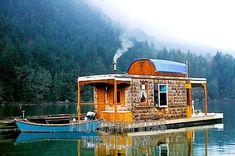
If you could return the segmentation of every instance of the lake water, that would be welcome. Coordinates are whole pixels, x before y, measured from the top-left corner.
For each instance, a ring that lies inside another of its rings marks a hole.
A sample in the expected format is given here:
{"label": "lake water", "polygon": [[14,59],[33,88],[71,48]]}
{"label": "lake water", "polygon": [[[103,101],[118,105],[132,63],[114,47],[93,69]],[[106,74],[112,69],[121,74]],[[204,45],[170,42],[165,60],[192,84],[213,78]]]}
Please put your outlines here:
{"label": "lake water", "polygon": [[[168,131],[161,131],[161,134],[149,132],[139,133],[135,133],[131,135],[121,134],[93,133],[88,133],[82,136],[69,136],[65,134],[19,134],[0,134],[0,155],[44,155],[42,156],[53,155],[57,156],[64,155],[141,155],[139,156],[150,155],[156,156],[161,155],[177,155],[181,156],[188,155],[214,155],[212,156],[221,155],[235,155],[235,103],[220,101],[222,102],[209,102],[208,112],[220,112],[224,113],[223,126],[217,124],[217,129],[215,125],[213,125],[175,130],[170,132]],[[57,113],[63,114],[64,113],[76,113],[76,104],[54,105],[50,105],[42,106],[38,105],[24,105],[20,107],[11,105],[5,106],[0,106],[0,117],[13,115],[17,116],[21,115],[21,111],[25,109],[26,115],[39,115]],[[195,105],[196,109],[201,108],[203,102],[197,102]]]}

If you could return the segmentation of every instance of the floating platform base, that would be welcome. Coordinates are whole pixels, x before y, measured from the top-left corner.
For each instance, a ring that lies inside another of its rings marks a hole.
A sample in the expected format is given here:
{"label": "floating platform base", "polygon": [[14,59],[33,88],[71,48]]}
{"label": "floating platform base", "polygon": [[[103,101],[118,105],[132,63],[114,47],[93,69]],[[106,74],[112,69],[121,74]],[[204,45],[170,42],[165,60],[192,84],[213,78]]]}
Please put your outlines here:
{"label": "floating platform base", "polygon": [[180,128],[197,126],[208,125],[219,123],[221,123],[223,119],[223,113],[209,113],[206,115],[203,113],[197,113],[199,114],[194,114],[193,117],[189,118],[177,119],[171,120],[167,120],[161,119],[163,120],[149,121],[141,121],[129,123],[120,123],[122,122],[114,123],[106,122],[102,123],[98,130],[108,132],[121,132],[119,133],[126,132],[134,132],[149,131],[153,131],[171,129],[176,129]]}

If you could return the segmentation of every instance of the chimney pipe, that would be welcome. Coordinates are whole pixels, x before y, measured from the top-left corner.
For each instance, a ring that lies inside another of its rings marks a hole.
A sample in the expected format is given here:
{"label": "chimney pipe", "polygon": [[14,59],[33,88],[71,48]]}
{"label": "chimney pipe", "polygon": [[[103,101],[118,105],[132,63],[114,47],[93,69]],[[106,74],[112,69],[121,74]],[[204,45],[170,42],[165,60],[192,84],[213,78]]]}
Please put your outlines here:
{"label": "chimney pipe", "polygon": [[116,66],[117,62],[114,58],[113,61],[113,67],[114,73],[116,73],[116,69],[117,71]]}

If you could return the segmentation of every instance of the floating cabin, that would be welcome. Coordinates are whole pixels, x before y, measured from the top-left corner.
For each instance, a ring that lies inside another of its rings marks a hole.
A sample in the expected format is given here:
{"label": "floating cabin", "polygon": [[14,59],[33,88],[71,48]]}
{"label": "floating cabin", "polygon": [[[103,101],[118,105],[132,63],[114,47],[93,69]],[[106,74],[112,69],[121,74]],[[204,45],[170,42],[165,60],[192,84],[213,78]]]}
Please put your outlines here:
{"label": "floating cabin", "polygon": [[[115,74],[99,75],[79,77],[78,80],[78,112],[80,112],[80,107],[83,103],[80,93],[81,87],[87,85],[92,85],[94,88],[94,107],[97,114],[98,118],[102,118],[108,121],[128,122],[147,121],[152,121],[162,119],[170,120],[175,119],[189,118],[193,115],[192,92],[192,88],[197,87],[201,87],[204,92],[204,116],[207,116],[207,95],[206,78],[189,78],[187,74],[187,66],[186,64],[170,61],[154,59],[138,59],[131,63],[126,74]],[[80,114],[78,114],[79,118]]]}

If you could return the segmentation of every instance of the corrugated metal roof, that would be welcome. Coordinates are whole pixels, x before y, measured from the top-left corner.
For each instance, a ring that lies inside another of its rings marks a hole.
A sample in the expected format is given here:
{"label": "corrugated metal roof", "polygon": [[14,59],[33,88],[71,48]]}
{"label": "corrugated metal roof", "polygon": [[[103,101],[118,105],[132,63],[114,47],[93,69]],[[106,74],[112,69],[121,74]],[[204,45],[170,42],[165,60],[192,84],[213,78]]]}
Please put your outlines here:
{"label": "corrugated metal roof", "polygon": [[186,64],[176,62],[172,61],[165,60],[153,59],[149,59],[153,64],[155,67],[157,72],[164,72],[177,73],[186,74],[187,72],[187,68]]}

